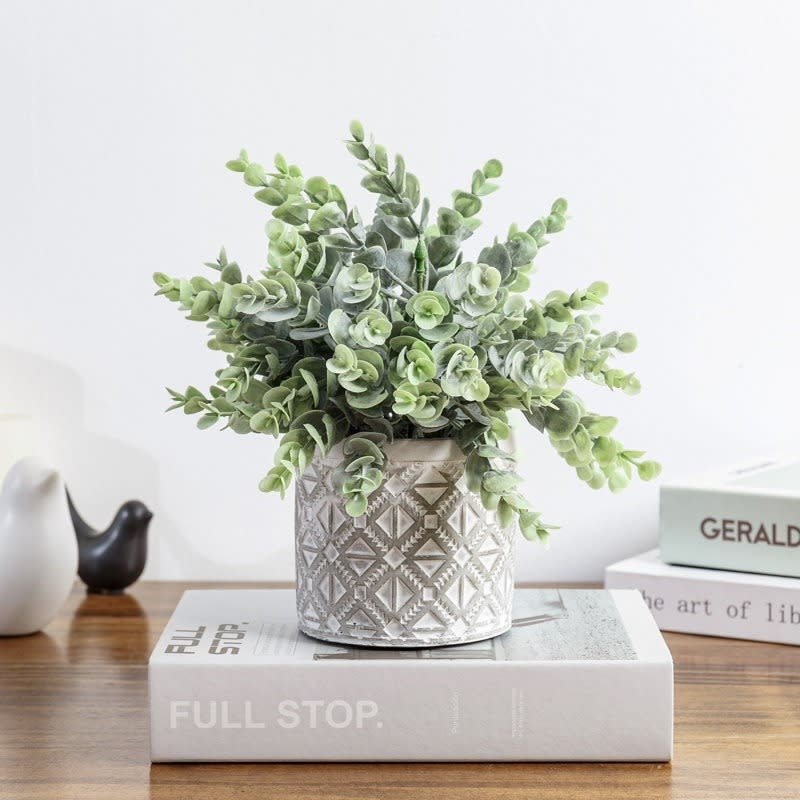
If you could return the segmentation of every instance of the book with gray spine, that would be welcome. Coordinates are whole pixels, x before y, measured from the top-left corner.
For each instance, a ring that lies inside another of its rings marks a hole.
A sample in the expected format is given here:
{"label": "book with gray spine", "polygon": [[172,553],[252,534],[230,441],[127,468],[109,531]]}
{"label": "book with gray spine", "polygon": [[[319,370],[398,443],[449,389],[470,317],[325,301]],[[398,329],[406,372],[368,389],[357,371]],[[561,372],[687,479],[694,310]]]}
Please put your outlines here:
{"label": "book with gray spine", "polygon": [[311,639],[297,630],[294,592],[288,590],[187,590],[150,656],[149,671],[152,761],[666,761],[672,757],[672,657],[638,591],[519,589],[515,592],[514,623],[509,633],[478,643],[427,649],[395,649],[340,646]]}

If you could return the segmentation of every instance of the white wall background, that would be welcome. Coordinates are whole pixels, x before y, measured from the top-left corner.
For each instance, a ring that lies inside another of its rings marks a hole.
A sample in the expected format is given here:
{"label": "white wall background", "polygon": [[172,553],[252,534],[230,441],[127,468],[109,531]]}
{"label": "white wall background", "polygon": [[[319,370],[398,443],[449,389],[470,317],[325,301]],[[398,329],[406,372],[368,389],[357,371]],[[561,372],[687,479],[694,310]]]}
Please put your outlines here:
{"label": "white wall background", "polygon": [[[241,263],[255,271],[265,258],[264,207],[222,165],[244,145],[263,162],[279,149],[311,175],[323,173],[367,205],[371,199],[358,188],[359,171],[341,144],[350,117],[359,117],[391,150],[400,149],[434,201],[445,199],[490,155],[504,161],[503,189],[487,202],[482,233],[503,232],[510,221],[528,224],[562,194],[570,200],[572,221],[539,258],[536,293],[607,279],[613,290],[606,307],[608,327],[637,331],[641,348],[625,362],[636,367],[645,389],[638,398],[591,391],[596,410],[621,416],[620,437],[662,459],[665,478],[798,445],[797,309],[800,281],[798,258],[800,5],[792,2],[408,2],[94,2],[4,2],[1,7],[0,89],[2,96],[0,211],[0,411],[34,409],[47,431],[80,505],[101,526],[124,496],[139,495],[155,509],[149,578],[292,578],[292,504],[254,488],[274,453],[273,439],[195,430],[192,419],[165,414],[164,386],[207,385],[220,358],[204,349],[205,332],[152,294],[151,271],[191,275],[224,244]],[[533,431],[520,431],[527,491],[548,518],[563,525],[549,551],[520,542],[520,579],[593,579],[608,562],[655,544],[658,487],[638,484],[620,497],[590,491]]]}

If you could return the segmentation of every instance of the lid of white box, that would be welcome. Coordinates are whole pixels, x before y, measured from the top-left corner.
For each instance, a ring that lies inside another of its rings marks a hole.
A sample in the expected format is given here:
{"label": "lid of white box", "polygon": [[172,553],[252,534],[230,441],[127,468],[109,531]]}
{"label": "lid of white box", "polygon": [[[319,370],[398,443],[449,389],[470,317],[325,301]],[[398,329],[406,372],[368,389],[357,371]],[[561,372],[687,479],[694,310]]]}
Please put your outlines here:
{"label": "lid of white box", "polygon": [[743,494],[800,497],[800,461],[794,458],[762,458],[735,466],[710,471],[682,480],[669,480],[662,483],[662,490],[712,490]]}

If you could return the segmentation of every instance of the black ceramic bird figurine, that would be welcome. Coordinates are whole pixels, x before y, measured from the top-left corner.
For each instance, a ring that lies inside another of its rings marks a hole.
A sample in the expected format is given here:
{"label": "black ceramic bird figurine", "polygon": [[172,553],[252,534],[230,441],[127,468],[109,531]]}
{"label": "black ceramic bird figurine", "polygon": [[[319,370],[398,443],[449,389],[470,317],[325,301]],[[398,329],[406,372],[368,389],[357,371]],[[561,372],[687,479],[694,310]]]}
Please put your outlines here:
{"label": "black ceramic bird figurine", "polygon": [[118,511],[109,527],[103,532],[96,531],[84,521],[76,509],[71,496],[67,490],[69,508],[78,543],[79,555],[78,575],[87,586],[87,591],[91,593],[118,594],[137,580],[144,569],[147,553],[147,535],[152,513],[143,503],[135,500],[125,502]]}

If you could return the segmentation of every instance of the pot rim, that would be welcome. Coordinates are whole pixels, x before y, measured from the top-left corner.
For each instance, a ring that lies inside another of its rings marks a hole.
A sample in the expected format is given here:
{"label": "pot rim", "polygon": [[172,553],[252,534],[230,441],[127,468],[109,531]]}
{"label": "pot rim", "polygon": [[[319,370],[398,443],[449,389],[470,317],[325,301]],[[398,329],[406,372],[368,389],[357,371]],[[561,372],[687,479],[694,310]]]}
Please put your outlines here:
{"label": "pot rim", "polygon": [[[429,438],[413,439],[403,438],[384,445],[382,449],[390,462],[397,463],[405,463],[414,462],[433,463],[451,461],[466,461],[466,456],[453,438]],[[343,456],[343,443],[339,441],[328,453],[321,457],[321,461],[328,466],[337,466],[341,463]]]}

